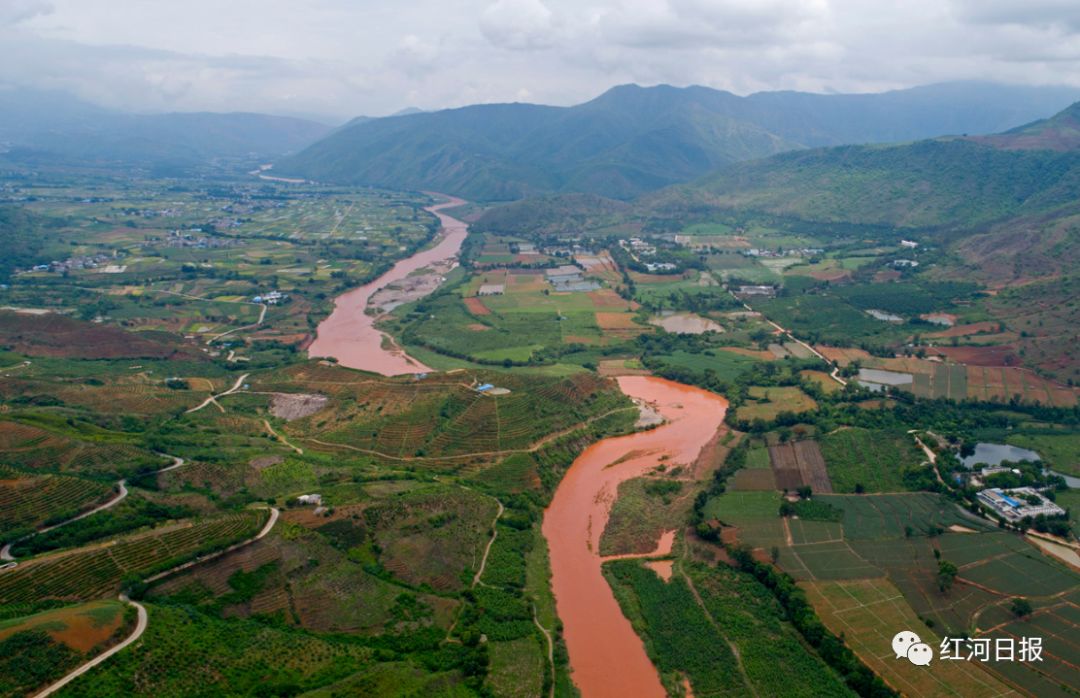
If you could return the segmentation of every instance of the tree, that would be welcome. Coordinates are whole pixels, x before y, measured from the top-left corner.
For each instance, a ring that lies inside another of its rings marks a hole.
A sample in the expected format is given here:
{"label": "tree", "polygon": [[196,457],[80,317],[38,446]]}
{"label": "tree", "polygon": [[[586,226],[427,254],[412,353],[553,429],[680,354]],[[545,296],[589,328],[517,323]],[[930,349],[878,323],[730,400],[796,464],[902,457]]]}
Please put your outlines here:
{"label": "tree", "polygon": [[958,572],[957,566],[952,562],[945,560],[940,560],[938,564],[938,569],[937,580],[940,592],[947,593],[953,585]]}
{"label": "tree", "polygon": [[812,488],[807,485],[803,485],[796,489],[797,493],[800,499],[809,499],[812,494]]}
{"label": "tree", "polygon": [[1012,599],[1010,606],[1012,613],[1019,618],[1023,618],[1031,615],[1033,610],[1029,601],[1024,598],[1017,597]]}

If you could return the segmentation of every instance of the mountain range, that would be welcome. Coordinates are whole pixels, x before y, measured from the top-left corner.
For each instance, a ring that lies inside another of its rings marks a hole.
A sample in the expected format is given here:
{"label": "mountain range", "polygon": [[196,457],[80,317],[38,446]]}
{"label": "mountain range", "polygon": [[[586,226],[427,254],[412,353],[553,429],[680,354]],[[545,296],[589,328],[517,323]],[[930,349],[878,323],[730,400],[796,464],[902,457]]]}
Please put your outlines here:
{"label": "mountain range", "polygon": [[963,274],[993,285],[1073,274],[1080,265],[1080,106],[1079,102],[1050,117],[993,135],[941,137],[897,144],[846,145],[795,151],[730,165],[691,182],[674,185],[625,202],[578,194],[556,194],[492,207],[472,225],[478,231],[563,233],[612,230],[629,225],[658,230],[677,230],[691,222],[706,222],[733,214],[779,217],[795,225],[806,224],[817,230],[852,230],[851,226],[875,226],[943,245],[963,268]]}
{"label": "mountain range", "polygon": [[251,113],[212,113],[208,112],[136,114],[102,108],[64,93],[25,89],[2,89],[0,93],[0,143],[9,158],[40,161],[46,159],[69,162],[123,163],[145,165],[192,165],[220,158],[273,158],[299,150],[331,132],[331,126],[306,119]]}
{"label": "mountain range", "polygon": [[1074,88],[1013,86],[963,81],[874,94],[827,95],[792,92],[769,92],[743,96],[699,86],[684,87],[623,85],[585,103],[567,108],[527,104],[491,104],[354,121],[274,166],[280,174],[336,183],[371,185],[401,189],[431,189],[483,201],[507,201],[554,192],[585,192],[625,200],[677,183],[692,180],[731,164],[785,152],[825,146],[907,141],[951,134],[986,134],[1002,132],[1059,110],[1080,97]]}

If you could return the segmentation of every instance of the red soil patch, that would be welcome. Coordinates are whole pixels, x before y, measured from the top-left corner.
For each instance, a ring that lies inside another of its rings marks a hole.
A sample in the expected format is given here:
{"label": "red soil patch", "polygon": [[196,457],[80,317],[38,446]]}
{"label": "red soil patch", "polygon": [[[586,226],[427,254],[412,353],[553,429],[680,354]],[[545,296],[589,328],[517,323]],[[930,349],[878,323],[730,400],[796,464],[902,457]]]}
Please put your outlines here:
{"label": "red soil patch", "polygon": [[475,331],[486,331],[492,329],[489,326],[478,323],[471,323],[466,326],[468,330]]}
{"label": "red soil patch", "polygon": [[1015,353],[1014,348],[1009,345],[1000,345],[996,346],[972,346],[950,347],[937,347],[933,349],[938,353],[960,363],[979,366],[1014,366],[1020,363],[1019,358]]}
{"label": "red soil patch", "polygon": [[600,361],[598,365],[598,371],[599,375],[607,377],[612,377],[624,375],[651,375],[651,372],[646,369],[640,368],[626,368],[624,359],[606,359]]}
{"label": "red soil patch", "polygon": [[647,329],[634,322],[635,317],[632,313],[618,312],[596,312],[595,315],[598,326],[603,330],[634,330],[641,332]]}
{"label": "red soil patch", "polygon": [[31,356],[41,356],[94,359],[127,358],[158,358],[162,359],[203,357],[200,353],[107,325],[84,322],[56,314],[30,315],[0,311],[0,344],[11,347],[15,352]]}
{"label": "red soil patch", "polygon": [[755,548],[752,552],[752,556],[755,561],[764,564],[772,564],[771,554],[763,548]]}
{"label": "red soil patch", "polygon": [[[52,639],[84,653],[108,640],[121,625],[123,621],[123,609],[117,608],[114,617],[101,624],[91,613],[96,609],[106,607],[110,604],[100,602],[60,609],[30,618],[27,622],[11,626],[0,631],[0,640],[22,630],[32,629],[44,625],[46,631]],[[60,628],[61,624],[67,627]]]}
{"label": "red soil patch", "polygon": [[470,297],[465,299],[464,298],[464,303],[469,312],[478,316],[490,315],[491,313],[490,309],[486,307],[481,299],[476,297]]}
{"label": "red soil patch", "polygon": [[770,361],[776,359],[776,357],[772,352],[765,350],[756,350],[739,347],[721,347],[721,350],[757,359]]}
{"label": "red soil patch", "polygon": [[882,283],[895,281],[901,278],[901,273],[894,270],[882,270],[875,273],[872,280],[876,283]]}
{"label": "red soil patch", "polygon": [[601,289],[587,293],[596,308],[628,308],[628,302],[620,297],[612,289]]}
{"label": "red soil patch", "polygon": [[944,330],[925,335],[930,338],[945,338],[965,336],[981,333],[988,333],[996,332],[1000,323],[987,321],[981,322],[954,326]]}
{"label": "red soil patch", "polygon": [[682,279],[684,275],[678,274],[667,275],[651,274],[643,274],[631,271],[629,275],[635,283],[647,284],[654,283],[670,283]]}
{"label": "red soil patch", "polygon": [[870,354],[864,350],[855,348],[850,348],[832,347],[819,345],[814,348],[829,360],[837,362],[841,366],[845,366],[853,361],[863,361],[870,358]]}

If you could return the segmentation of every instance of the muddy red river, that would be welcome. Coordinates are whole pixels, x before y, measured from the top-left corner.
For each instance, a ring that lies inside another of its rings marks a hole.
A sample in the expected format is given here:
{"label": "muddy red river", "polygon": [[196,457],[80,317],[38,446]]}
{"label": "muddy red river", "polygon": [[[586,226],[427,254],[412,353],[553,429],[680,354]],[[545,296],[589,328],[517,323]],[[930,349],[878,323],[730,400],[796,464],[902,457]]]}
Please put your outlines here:
{"label": "muddy red river", "polygon": [[458,253],[467,234],[467,224],[441,212],[444,208],[450,208],[464,204],[463,200],[441,195],[449,201],[426,208],[440,219],[441,227],[437,244],[398,262],[387,272],[372,282],[343,294],[336,299],[334,311],[318,326],[316,337],[308,349],[310,357],[335,357],[341,365],[388,375],[429,371],[428,367],[410,357],[374,326],[377,317],[365,313],[369,300],[376,292],[389,284],[402,279],[417,270],[452,257]]}
{"label": "muddy red river", "polygon": [[[544,516],[543,531],[550,550],[553,589],[558,614],[563,624],[573,679],[585,698],[609,696],[665,697],[657,672],[629,621],[625,618],[602,573],[598,545],[621,482],[648,473],[667,455],[666,465],[691,464],[722,423],[728,402],[713,393],[667,380],[645,376],[628,376],[617,379],[624,394],[653,403],[667,423],[650,431],[606,439],[590,446],[575,460],[558,487]],[[666,541],[658,541],[661,551]]]}

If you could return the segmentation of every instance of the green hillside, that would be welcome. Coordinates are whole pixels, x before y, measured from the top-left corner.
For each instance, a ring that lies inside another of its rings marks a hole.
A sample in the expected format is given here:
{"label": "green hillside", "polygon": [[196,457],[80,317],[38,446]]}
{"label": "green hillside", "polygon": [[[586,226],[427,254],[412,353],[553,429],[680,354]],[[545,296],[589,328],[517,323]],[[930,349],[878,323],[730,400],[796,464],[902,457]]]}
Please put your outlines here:
{"label": "green hillside", "polygon": [[790,92],[764,93],[743,97],[703,87],[619,86],[589,102],[569,108],[524,104],[493,104],[350,123],[305,150],[276,164],[277,172],[328,182],[443,191],[475,200],[506,201],[553,192],[586,192],[617,199],[630,199],[650,191],[697,178],[726,165],[802,148],[855,143],[876,143],[961,133],[993,133],[1061,108],[1076,95],[1019,88],[959,83],[870,95],[814,95]]}
{"label": "green hillside", "polygon": [[888,225],[914,228],[963,225],[968,227],[1006,217],[1039,212],[1074,201],[1080,191],[1080,153],[1043,150],[1005,150],[963,139],[944,139],[889,146],[851,146],[790,153],[733,167],[687,187],[685,191],[659,194],[654,202],[659,205],[685,196],[690,204],[752,209],[810,220]]}

